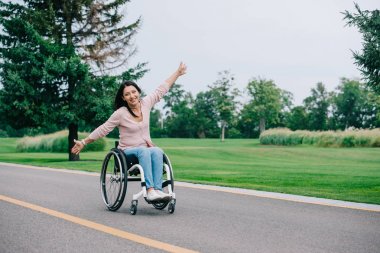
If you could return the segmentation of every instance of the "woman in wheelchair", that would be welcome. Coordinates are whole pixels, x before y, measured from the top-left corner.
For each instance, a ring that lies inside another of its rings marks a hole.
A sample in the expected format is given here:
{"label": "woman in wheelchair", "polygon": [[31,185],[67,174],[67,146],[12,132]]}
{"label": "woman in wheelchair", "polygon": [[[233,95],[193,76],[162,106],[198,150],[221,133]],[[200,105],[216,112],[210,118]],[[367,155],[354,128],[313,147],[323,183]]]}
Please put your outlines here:
{"label": "woman in wheelchair", "polygon": [[120,138],[118,148],[123,151],[126,155],[135,155],[138,159],[139,163],[143,169],[147,192],[147,200],[151,202],[170,199],[170,195],[162,191],[163,159],[163,151],[152,143],[150,136],[149,122],[150,118],[150,112],[153,107],[168,91],[179,77],[185,74],[187,68],[185,64],[180,63],[178,69],[162,84],[153,92],[149,95],[141,99],[141,90],[135,82],[127,81],[122,84],[117,92],[115,99],[115,111],[106,122],[93,131],[89,136],[81,140],[75,140],[75,144],[71,152],[78,155],[85,145],[105,136],[116,127],[119,127]]}

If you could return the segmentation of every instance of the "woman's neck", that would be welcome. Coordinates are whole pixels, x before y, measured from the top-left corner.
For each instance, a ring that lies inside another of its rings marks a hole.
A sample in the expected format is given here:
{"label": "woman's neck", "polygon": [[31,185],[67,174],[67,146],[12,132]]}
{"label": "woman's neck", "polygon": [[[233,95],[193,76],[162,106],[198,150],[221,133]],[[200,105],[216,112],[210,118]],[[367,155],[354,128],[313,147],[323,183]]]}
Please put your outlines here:
{"label": "woman's neck", "polygon": [[137,105],[133,107],[129,105],[129,108],[133,110],[138,109],[139,109],[140,103],[138,104]]}

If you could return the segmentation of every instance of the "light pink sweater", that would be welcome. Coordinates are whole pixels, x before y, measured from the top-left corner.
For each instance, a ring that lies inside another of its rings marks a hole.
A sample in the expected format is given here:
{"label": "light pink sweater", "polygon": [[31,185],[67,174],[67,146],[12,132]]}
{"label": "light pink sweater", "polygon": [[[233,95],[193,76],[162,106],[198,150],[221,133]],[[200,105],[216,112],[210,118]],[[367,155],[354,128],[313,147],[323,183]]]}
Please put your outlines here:
{"label": "light pink sweater", "polygon": [[126,107],[122,107],[115,111],[106,122],[93,131],[89,136],[89,138],[95,140],[104,137],[116,127],[120,128],[119,129],[119,144],[118,148],[123,150],[128,148],[139,147],[147,147],[148,143],[152,143],[150,135],[150,130],[149,126],[150,118],[150,112],[153,106],[169,91],[169,86],[166,82],[158,87],[155,91],[141,100],[141,107],[143,118],[141,122],[135,122],[132,115],[131,115]]}

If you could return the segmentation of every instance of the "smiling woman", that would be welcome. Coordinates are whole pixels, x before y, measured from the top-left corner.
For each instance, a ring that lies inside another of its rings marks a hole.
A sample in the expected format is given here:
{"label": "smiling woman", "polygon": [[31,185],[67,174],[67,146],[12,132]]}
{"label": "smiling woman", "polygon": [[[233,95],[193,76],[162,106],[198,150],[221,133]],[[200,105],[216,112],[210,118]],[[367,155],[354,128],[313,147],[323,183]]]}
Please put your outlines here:
{"label": "smiling woman", "polygon": [[75,140],[75,145],[72,149],[72,153],[77,154],[82,150],[84,146],[96,140],[105,136],[116,127],[119,129],[120,137],[118,148],[122,150],[126,155],[135,155],[144,171],[144,175],[148,194],[147,199],[150,201],[167,198],[168,194],[162,192],[163,156],[163,151],[152,143],[149,128],[150,112],[153,107],[168,91],[173,85],[178,78],[186,73],[186,65],[181,63],[176,71],[162,84],[153,92],[140,100],[141,90],[136,83],[129,81],[123,83],[120,87],[115,98],[115,111],[105,123],[100,126],[86,138],[79,141]]}
{"label": "smiling woman", "polygon": [[141,90],[139,86],[135,83],[131,81],[126,81],[125,83],[121,85],[116,95],[115,100],[115,108],[118,109],[124,106],[128,109],[129,113],[135,118],[135,121],[141,122],[142,120],[142,116],[140,102],[140,98]]}

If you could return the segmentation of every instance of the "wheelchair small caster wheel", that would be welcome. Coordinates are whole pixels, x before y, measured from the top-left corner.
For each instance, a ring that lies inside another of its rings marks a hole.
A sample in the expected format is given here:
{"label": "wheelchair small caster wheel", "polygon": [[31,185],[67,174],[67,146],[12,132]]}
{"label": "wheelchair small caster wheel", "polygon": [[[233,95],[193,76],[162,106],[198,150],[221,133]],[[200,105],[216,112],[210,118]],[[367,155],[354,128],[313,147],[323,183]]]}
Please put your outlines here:
{"label": "wheelchair small caster wheel", "polygon": [[130,213],[133,215],[135,215],[137,211],[137,206],[138,202],[137,200],[133,200],[131,203],[130,209]]}
{"label": "wheelchair small caster wheel", "polygon": [[175,210],[175,206],[176,202],[175,199],[172,199],[169,204],[168,207],[168,212],[172,214],[172,212],[173,214]]}

